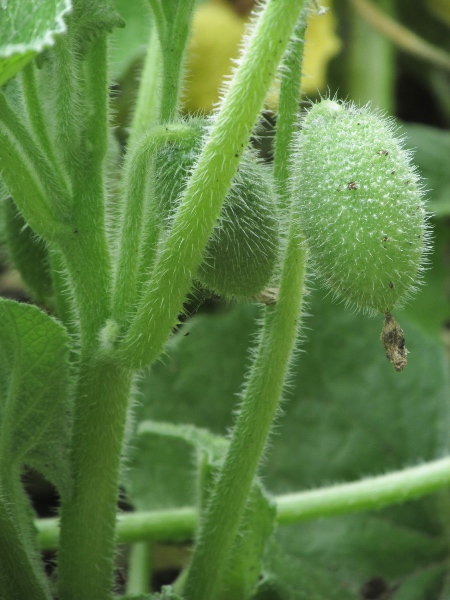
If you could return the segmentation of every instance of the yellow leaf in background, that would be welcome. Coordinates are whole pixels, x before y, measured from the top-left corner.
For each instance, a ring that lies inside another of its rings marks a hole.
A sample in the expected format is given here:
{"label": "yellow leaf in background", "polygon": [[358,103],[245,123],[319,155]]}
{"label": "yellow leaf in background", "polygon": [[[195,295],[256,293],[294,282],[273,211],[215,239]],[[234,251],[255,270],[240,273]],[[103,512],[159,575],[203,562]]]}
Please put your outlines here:
{"label": "yellow leaf in background", "polygon": [[211,111],[214,105],[219,99],[220,87],[225,77],[231,75],[233,66],[232,59],[239,57],[239,45],[245,30],[246,19],[238,15],[229,3],[223,0],[213,0],[199,6],[194,17],[192,34],[188,51],[185,85],[183,100],[185,110],[192,111]]}
{"label": "yellow leaf in background", "polygon": [[[248,19],[237,14],[230,3],[225,0],[212,0],[199,6],[194,17],[193,28],[188,54],[183,102],[185,110],[196,112],[209,112],[219,99],[221,86],[225,77],[231,75],[233,67],[233,60],[239,56],[239,49]],[[341,43],[335,32],[336,23],[333,12],[329,9],[323,16],[313,12],[309,18],[306,39],[304,63],[303,91],[308,94],[323,90],[326,84],[326,68],[329,61],[340,49]],[[278,98],[276,82],[266,101],[267,109],[276,110]],[[330,2],[321,2],[326,7]]]}

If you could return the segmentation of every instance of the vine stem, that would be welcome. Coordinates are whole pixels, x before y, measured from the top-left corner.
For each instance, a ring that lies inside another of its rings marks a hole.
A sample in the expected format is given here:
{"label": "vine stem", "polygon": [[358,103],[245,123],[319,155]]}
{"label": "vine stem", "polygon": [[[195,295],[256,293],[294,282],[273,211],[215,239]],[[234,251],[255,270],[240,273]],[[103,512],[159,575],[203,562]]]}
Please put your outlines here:
{"label": "vine stem", "polygon": [[191,564],[188,570],[184,590],[185,600],[208,600],[215,597],[220,590],[223,574],[228,564],[254,478],[277,411],[296,340],[302,308],[303,290],[306,267],[306,247],[302,239],[297,212],[290,209],[289,194],[290,171],[288,159],[294,134],[297,129],[297,117],[303,55],[303,45],[297,37],[304,35],[306,19],[304,12],[296,17],[294,33],[283,60],[283,72],[280,94],[280,112],[277,127],[274,173],[280,192],[284,215],[291,213],[290,223],[280,281],[278,300],[276,306],[266,308],[258,350],[253,363],[228,451],[201,523]]}
{"label": "vine stem", "polygon": [[[277,509],[276,521],[281,526],[294,524],[311,520],[370,510],[377,510],[390,505],[401,503],[434,493],[450,486],[450,456],[397,471],[352,482],[278,496],[274,498]],[[117,543],[130,543],[147,540],[170,542],[191,539],[198,522],[198,513],[194,507],[159,511],[151,511],[119,514],[117,518]],[[42,549],[55,549],[58,544],[58,520],[54,518],[36,520],[39,544]]]}
{"label": "vine stem", "polygon": [[349,0],[354,7],[364,19],[401,49],[430,63],[446,70],[450,72],[450,55],[445,51],[429,43],[378,9],[373,3],[368,0]]}
{"label": "vine stem", "polygon": [[157,258],[152,276],[144,290],[139,307],[121,346],[120,352],[122,359],[133,367],[140,368],[150,364],[161,352],[177,317],[214,226],[218,218],[229,187],[238,167],[243,150],[247,146],[249,137],[303,4],[301,0],[271,0],[264,7],[213,126],[187,187],[169,235]]}

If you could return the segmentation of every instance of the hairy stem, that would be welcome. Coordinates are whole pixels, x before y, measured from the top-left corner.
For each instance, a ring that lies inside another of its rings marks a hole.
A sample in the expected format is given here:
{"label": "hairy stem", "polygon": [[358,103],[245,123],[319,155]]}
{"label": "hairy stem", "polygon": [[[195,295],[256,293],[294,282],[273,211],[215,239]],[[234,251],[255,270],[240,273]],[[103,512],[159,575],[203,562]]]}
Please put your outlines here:
{"label": "hairy stem", "polygon": [[[367,478],[357,481],[274,497],[277,509],[277,523],[282,526],[289,525],[316,519],[370,510],[377,510],[387,506],[398,504],[437,492],[450,486],[450,457],[433,461],[386,474]],[[191,539],[194,534],[198,519],[197,510],[193,507],[160,511],[137,512],[118,515],[117,543],[130,543],[147,540],[162,541],[179,541]],[[54,518],[37,520],[36,524],[39,534],[39,544],[42,549],[55,549],[58,544],[58,520]]]}
{"label": "hairy stem", "polygon": [[114,531],[117,507],[118,485],[122,445],[130,393],[131,373],[119,364],[92,358],[81,365],[72,445],[73,449],[72,459],[74,482],[74,491],[72,496],[61,505],[61,538],[59,558],[59,596],[61,600],[111,600],[114,546]]}
{"label": "hairy stem", "polygon": [[125,338],[121,350],[124,360],[136,367],[148,365],[160,354],[176,320],[181,307],[214,226],[218,218],[229,187],[238,167],[243,150],[246,146],[261,107],[302,6],[303,1],[281,0],[276,3],[272,0],[266,4],[244,54],[241,64],[236,72],[210,135],[199,158],[196,168],[191,177],[169,235],[157,259],[151,279],[144,290],[140,306]]}
{"label": "hairy stem", "polygon": [[[155,251],[159,233],[159,225],[152,210],[152,193],[151,184],[156,154],[159,149],[172,140],[180,140],[184,137],[192,135],[192,129],[182,124],[174,124],[156,128],[144,135],[138,144],[130,148],[124,167],[124,192],[120,230],[119,258],[115,276],[112,317],[120,324],[126,323],[128,317],[132,314],[136,304],[136,298],[139,278],[150,276],[147,270],[154,260]],[[141,256],[145,246],[146,257]]]}
{"label": "hairy stem", "polygon": [[163,58],[161,44],[157,29],[154,25],[151,29],[144,65],[141,76],[137,100],[128,142],[128,147],[132,148],[140,137],[142,135],[158,123],[160,112],[160,92],[162,72],[162,60]]}
{"label": "hairy stem", "polygon": [[[184,590],[186,600],[208,600],[219,592],[223,574],[227,566],[252,484],[274,420],[297,335],[302,306],[303,289],[306,266],[306,250],[301,241],[297,218],[292,218],[290,227],[281,276],[278,302],[276,306],[266,308],[263,328],[258,349],[233,432],[231,443],[202,521],[191,564],[189,568]],[[289,212],[288,193],[289,167],[281,167],[281,161],[286,158],[296,129],[303,49],[303,44],[294,38],[304,35],[305,17],[298,19],[293,41],[288,47],[283,66],[288,75],[282,79],[279,123],[281,127],[277,134],[275,173],[281,192],[285,212]]]}

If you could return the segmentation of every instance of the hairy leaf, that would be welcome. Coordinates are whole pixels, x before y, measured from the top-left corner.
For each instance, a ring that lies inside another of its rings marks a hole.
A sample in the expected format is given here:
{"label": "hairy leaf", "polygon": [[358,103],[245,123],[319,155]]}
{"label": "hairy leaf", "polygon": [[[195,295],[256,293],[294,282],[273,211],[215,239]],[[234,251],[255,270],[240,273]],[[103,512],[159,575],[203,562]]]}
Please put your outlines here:
{"label": "hairy leaf", "polygon": [[39,471],[56,486],[61,494],[69,494],[70,484],[68,472],[68,450],[70,437],[69,339],[64,327],[36,307],[9,300],[0,299],[0,463],[16,470],[25,464]]}
{"label": "hairy leaf", "polygon": [[63,33],[67,30],[63,17],[71,11],[71,0],[3,0],[0,4],[0,85],[2,85],[24,67],[34,56],[45,48],[53,45],[55,35]]}

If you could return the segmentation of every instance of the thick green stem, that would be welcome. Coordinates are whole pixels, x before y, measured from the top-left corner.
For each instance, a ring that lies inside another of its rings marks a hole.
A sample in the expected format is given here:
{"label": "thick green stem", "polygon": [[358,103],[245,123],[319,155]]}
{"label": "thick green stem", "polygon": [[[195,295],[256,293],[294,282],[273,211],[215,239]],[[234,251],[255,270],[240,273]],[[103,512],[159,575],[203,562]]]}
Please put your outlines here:
{"label": "thick green stem", "polygon": [[131,373],[119,364],[91,358],[83,362],[80,367],[72,446],[73,450],[72,458],[74,482],[74,491],[72,496],[61,505],[61,537],[59,561],[59,596],[61,600],[111,600],[114,546],[114,530],[117,506],[119,472],[120,468],[122,444],[130,395]]}
{"label": "thick green stem", "polygon": [[72,172],[75,202],[73,209],[71,236],[60,247],[65,260],[76,302],[81,334],[81,353],[73,424],[72,459],[74,494],[61,505],[61,545],[59,565],[60,599],[65,600],[108,600],[111,596],[114,543],[114,531],[121,452],[130,394],[131,372],[119,364],[98,355],[99,332],[110,315],[112,268],[105,227],[105,201],[104,162],[107,145],[108,119],[108,86],[105,36],[100,36],[92,42],[84,64],[84,100],[86,111],[82,118],[86,132],[76,158],[79,167]]}
{"label": "thick green stem", "polygon": [[100,37],[92,43],[90,53],[86,59],[84,93],[88,109],[84,117],[87,132],[77,160],[81,167],[73,174],[74,196],[76,200],[73,206],[70,233],[59,246],[65,260],[76,301],[81,331],[81,343],[84,353],[91,347],[96,347],[99,332],[110,314],[110,299],[112,283],[112,267],[105,226],[105,200],[104,165],[107,146],[108,122],[108,89],[106,51],[106,37]]}
{"label": "thick green stem", "polygon": [[122,356],[131,366],[140,367],[150,364],[161,352],[175,322],[196,270],[202,259],[203,253],[218,217],[229,187],[238,167],[243,150],[247,145],[249,137],[303,4],[301,0],[271,0],[266,4],[247,46],[240,66],[236,72],[210,135],[200,156],[196,168],[191,177],[171,231],[157,259],[151,280],[144,291],[140,307],[122,344]]}
{"label": "thick green stem", "polygon": [[[450,458],[446,457],[417,466],[406,468],[402,470],[368,478],[358,481],[278,496],[274,498],[277,509],[276,521],[281,526],[294,524],[311,520],[369,510],[377,510],[391,505],[398,504],[437,492],[450,486]],[[130,543],[147,540],[162,541],[181,541],[191,539],[194,534],[198,519],[198,512],[194,507],[161,511],[137,512],[118,515],[117,536],[117,543]],[[39,544],[42,549],[55,549],[58,544],[58,519],[41,519],[36,522],[39,533]]]}
{"label": "thick green stem", "polygon": [[296,338],[301,306],[305,269],[305,249],[296,236],[291,235],[287,247],[278,303],[275,308],[270,307],[266,309],[269,314],[266,324],[269,330],[263,332],[260,348],[255,361],[232,437],[231,443],[210,504],[204,517],[186,583],[185,600],[210,600],[218,590],[223,572],[226,568],[251,486],[269,435],[278,406],[289,362]]}
{"label": "thick green stem", "polygon": [[275,172],[282,196],[282,204],[285,214],[291,212],[292,216],[282,270],[278,302],[275,307],[267,307],[259,345],[228,451],[203,519],[185,585],[185,600],[207,600],[216,596],[220,588],[222,578],[230,557],[251,487],[275,417],[292,353],[295,345],[302,306],[303,289],[306,266],[306,249],[301,239],[296,212],[289,210],[288,189],[290,169],[280,163],[287,159],[293,137],[296,130],[303,47],[295,38],[304,35],[305,18],[299,18],[295,31],[294,41],[288,47],[283,66],[286,73],[282,80],[280,113],[277,130]]}

